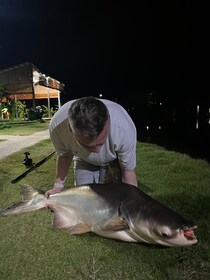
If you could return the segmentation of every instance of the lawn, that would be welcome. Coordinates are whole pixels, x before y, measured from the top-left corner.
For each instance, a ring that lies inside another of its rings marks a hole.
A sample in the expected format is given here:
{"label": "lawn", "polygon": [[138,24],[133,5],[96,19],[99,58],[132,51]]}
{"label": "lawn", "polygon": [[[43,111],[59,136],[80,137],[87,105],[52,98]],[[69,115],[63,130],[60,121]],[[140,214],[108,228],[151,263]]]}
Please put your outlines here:
{"label": "lawn", "polygon": [[[186,280],[210,280],[210,169],[209,164],[205,161],[191,158],[187,155],[165,150],[159,146],[147,143],[137,142],[137,174],[141,188],[154,198],[197,223],[198,227],[196,234],[199,241],[195,246],[176,248],[165,248],[137,243],[129,243],[108,239],[89,233],[78,236],[70,236],[67,229],[53,229],[51,225],[52,217],[50,210],[44,209],[28,213],[0,218],[1,225],[0,230],[0,279],[9,280],[50,280],[54,279],[71,280],[90,279],[129,280],[133,279],[144,280],[175,280],[179,279]],[[10,180],[27,170],[22,163],[23,153],[27,150],[23,150],[0,161],[0,210],[21,199],[19,184],[28,184],[41,189],[45,191],[52,187],[55,174],[55,155],[16,184],[12,184]],[[54,150],[50,140],[45,140],[27,149],[36,164]],[[73,181],[71,168],[65,187],[71,186]]]}
{"label": "lawn", "polygon": [[16,121],[4,121],[0,120],[0,135],[17,135],[24,136],[29,135],[35,132],[45,130],[47,129],[49,125],[49,121],[47,120],[42,122],[38,121]]}

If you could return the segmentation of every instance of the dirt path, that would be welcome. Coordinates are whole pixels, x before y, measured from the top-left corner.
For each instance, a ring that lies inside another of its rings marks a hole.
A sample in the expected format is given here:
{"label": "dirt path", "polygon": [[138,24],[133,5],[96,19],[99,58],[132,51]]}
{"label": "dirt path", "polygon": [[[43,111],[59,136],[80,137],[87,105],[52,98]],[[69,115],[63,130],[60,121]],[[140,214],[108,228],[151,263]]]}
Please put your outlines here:
{"label": "dirt path", "polygon": [[22,136],[4,135],[0,135],[0,139],[3,139],[7,141],[4,141],[0,142],[0,160],[22,149],[33,145],[41,141],[49,138],[49,131],[47,128],[47,130],[39,132],[26,136]]}

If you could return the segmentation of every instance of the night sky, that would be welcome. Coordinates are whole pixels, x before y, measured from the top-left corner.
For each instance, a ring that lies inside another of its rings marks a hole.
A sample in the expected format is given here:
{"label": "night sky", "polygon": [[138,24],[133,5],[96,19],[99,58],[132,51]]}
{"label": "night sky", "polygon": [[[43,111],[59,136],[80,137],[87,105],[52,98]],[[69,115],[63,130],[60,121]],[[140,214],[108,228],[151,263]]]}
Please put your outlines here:
{"label": "night sky", "polygon": [[183,96],[190,98],[205,96],[207,92],[207,64],[205,55],[207,48],[207,16],[206,18],[207,8],[193,1],[165,1],[165,3],[157,1],[108,1],[84,1],[76,0],[72,1],[24,0],[0,0],[0,70],[30,61],[43,73],[56,79],[65,84],[66,90],[64,97],[66,101],[80,96],[91,95],[98,95],[102,93],[104,98],[117,99],[123,98],[129,99],[146,92],[151,91],[157,92],[161,96],[168,99]]}

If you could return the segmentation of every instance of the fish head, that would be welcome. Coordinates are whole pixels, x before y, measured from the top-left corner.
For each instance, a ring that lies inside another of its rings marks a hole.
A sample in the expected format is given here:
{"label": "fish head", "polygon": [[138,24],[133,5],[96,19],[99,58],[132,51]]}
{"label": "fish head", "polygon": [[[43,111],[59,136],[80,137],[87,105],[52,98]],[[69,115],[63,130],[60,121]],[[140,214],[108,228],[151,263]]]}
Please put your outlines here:
{"label": "fish head", "polygon": [[156,244],[160,244],[161,245],[174,247],[185,246],[190,246],[196,244],[198,241],[195,235],[194,231],[197,227],[198,226],[189,222],[182,225],[177,225],[177,227],[162,225],[159,224],[152,228],[151,236],[153,236],[153,240],[154,238]]}
{"label": "fish head", "polygon": [[149,201],[145,204],[141,203],[137,200],[130,200],[124,202],[121,206],[121,214],[124,218],[129,226],[129,233],[131,237],[137,241],[141,241],[153,244],[174,247],[185,246],[189,246],[197,243],[198,241],[195,235],[194,231],[198,226],[194,223],[184,218],[180,215],[169,208],[155,201]]}

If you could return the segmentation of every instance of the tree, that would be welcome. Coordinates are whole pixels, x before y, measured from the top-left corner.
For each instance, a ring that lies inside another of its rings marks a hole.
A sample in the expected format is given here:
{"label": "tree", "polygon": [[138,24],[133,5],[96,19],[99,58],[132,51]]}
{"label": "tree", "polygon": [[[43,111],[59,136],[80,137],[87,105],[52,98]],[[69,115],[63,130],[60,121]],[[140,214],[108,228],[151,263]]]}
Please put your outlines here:
{"label": "tree", "polygon": [[9,96],[9,94],[5,86],[0,85],[0,102],[1,104],[3,100],[4,101],[7,102],[11,100]]}
{"label": "tree", "polygon": [[9,108],[8,103],[10,102],[10,98],[7,90],[5,86],[1,86],[0,84],[0,106],[1,116],[2,116],[7,119],[8,117],[9,119]]}
{"label": "tree", "polygon": [[16,101],[10,98],[10,96],[5,86],[1,86],[0,84],[0,108],[1,112],[6,119],[14,119],[16,115],[17,118],[25,118],[25,109],[26,105],[20,101],[18,100]]}

